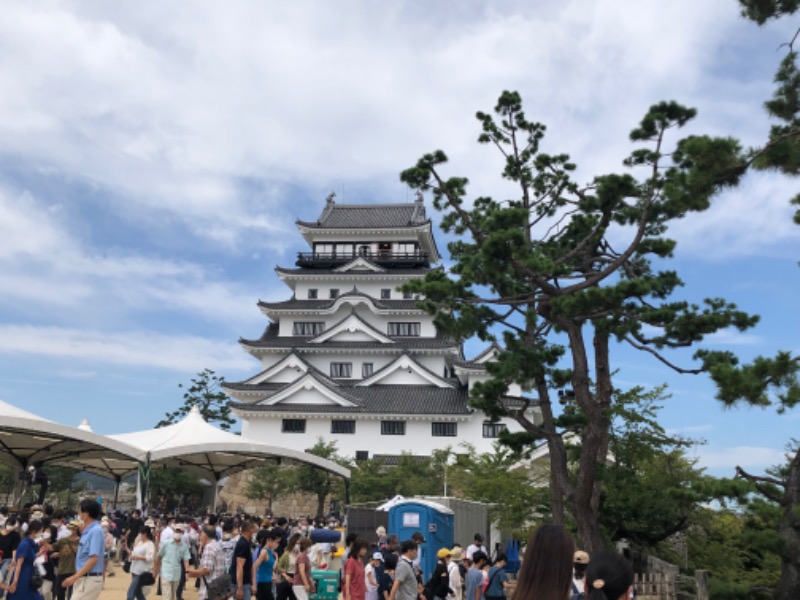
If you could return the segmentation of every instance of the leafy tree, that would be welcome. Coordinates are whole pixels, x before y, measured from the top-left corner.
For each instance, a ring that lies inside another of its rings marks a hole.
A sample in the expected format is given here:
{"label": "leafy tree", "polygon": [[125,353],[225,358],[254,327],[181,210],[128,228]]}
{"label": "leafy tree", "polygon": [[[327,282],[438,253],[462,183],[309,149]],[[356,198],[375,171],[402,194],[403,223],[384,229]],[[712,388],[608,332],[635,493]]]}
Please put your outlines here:
{"label": "leafy tree", "polygon": [[268,513],[272,513],[272,505],[275,499],[286,494],[288,489],[291,485],[291,467],[284,467],[277,465],[264,465],[253,470],[247,487],[246,496],[252,500],[266,500],[266,505],[265,509]]}
{"label": "leafy tree", "polygon": [[502,530],[511,531],[523,529],[537,517],[541,518],[548,509],[542,496],[544,489],[536,479],[532,472],[535,466],[521,464],[519,455],[500,445],[495,445],[493,453],[477,454],[473,446],[465,445],[465,452],[458,455],[455,465],[449,470],[449,478],[456,493],[459,497],[491,504],[490,516]]}
{"label": "leafy tree", "polygon": [[610,541],[625,539],[640,549],[653,551],[658,544],[693,525],[695,515],[702,510],[701,503],[711,501],[715,488],[712,479],[704,475],[695,465],[695,461],[686,457],[685,449],[696,442],[686,438],[668,435],[657,420],[660,402],[666,399],[663,386],[646,392],[639,386],[628,391],[616,393],[612,412],[614,416],[609,446],[610,458],[602,472],[603,490],[600,507],[600,521]]}
{"label": "leafy tree", "polygon": [[198,507],[202,499],[204,488],[196,474],[181,468],[168,468],[152,468],[150,476],[150,496],[156,499],[155,504],[160,510],[170,510],[176,507]]}
{"label": "leafy tree", "polygon": [[[209,369],[204,369],[193,379],[183,395],[184,405],[170,413],[166,413],[164,419],[157,423],[156,427],[162,427],[177,423],[189,414],[192,408],[196,407],[207,422],[218,423],[220,428],[227,431],[237,422],[231,415],[231,410],[228,404],[228,398],[221,388],[225,378],[216,375],[214,371]],[[184,384],[178,384],[178,387],[184,389]]]}
{"label": "leafy tree", "polygon": [[14,491],[16,480],[16,471],[11,466],[4,464],[0,464],[0,495],[4,495],[5,497],[3,504],[8,504],[9,498]]}
{"label": "leafy tree", "polygon": [[[526,119],[519,94],[503,91],[495,108],[497,119],[483,112],[476,114],[482,129],[477,141],[494,146],[506,162],[501,176],[517,185],[518,197],[504,201],[482,196],[469,201],[466,177],[446,177],[443,170],[448,158],[441,149],[424,156],[400,178],[414,189],[432,192],[435,207],[443,212],[442,229],[458,237],[448,245],[454,265],[450,274],[439,270],[406,285],[407,290],[424,294],[421,306],[434,315],[437,326],[460,339],[475,335],[486,341],[502,337],[504,348],[497,361],[486,365],[492,380],[475,386],[471,402],[493,419],[510,415],[524,428],[524,435],[505,435],[502,440],[522,447],[543,439],[547,443],[551,462],[551,502],[554,521],[563,523],[569,508],[584,546],[591,552],[605,545],[597,516],[601,498],[600,468],[606,461],[610,437],[613,387],[610,351],[613,343],[627,344],[678,372],[698,374],[713,366],[699,353],[700,364],[681,368],[667,352],[672,349],[697,347],[707,335],[732,327],[743,332],[758,321],[722,298],[708,298],[699,305],[669,298],[682,283],[676,272],[654,268],[670,258],[676,243],[664,236],[672,221],[707,209],[718,191],[736,185],[746,170],[762,153],[743,151],[736,139],[695,135],[671,143],[674,132],[695,117],[695,111],[670,101],[653,105],[630,136],[638,146],[624,164],[645,174],[638,179],[629,173],[600,175],[584,187],[571,179],[575,166],[566,155],[540,152],[546,126]],[[535,392],[538,398],[520,397],[524,409],[512,409],[502,400],[511,383]],[[579,431],[580,451],[574,478],[571,474],[564,434]],[[541,411],[542,423],[532,422],[524,411],[536,401]],[[558,415],[553,390],[570,385],[571,391],[559,398],[565,409]],[[733,356],[714,354],[719,363],[736,361]]]}
{"label": "leafy tree", "polygon": [[[317,508],[316,516],[324,515],[324,502],[329,495],[343,496],[343,481],[335,474],[311,465],[301,465],[292,468],[287,478],[287,490],[312,494],[317,497]],[[320,437],[315,445],[304,450],[308,453],[346,465],[347,461],[337,455],[336,441],[327,443]]]}
{"label": "leafy tree", "polygon": [[[441,495],[444,488],[445,467],[450,452],[436,453],[432,458],[423,458],[407,453],[401,454],[396,465],[387,465],[384,459],[380,458],[356,462],[351,468],[351,494],[353,502],[362,502],[383,501],[398,495],[408,496],[423,495]],[[448,466],[448,472],[453,468]]]}

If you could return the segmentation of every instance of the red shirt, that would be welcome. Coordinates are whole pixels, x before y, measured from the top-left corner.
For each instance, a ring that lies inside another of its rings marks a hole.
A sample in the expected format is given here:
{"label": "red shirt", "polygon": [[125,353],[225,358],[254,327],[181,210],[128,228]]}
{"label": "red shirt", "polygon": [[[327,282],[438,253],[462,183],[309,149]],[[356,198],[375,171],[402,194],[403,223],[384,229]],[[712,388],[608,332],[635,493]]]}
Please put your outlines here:
{"label": "red shirt", "polygon": [[349,557],[345,566],[345,582],[349,574],[350,579],[350,583],[348,591],[349,593],[346,597],[350,600],[365,600],[366,591],[365,568],[360,558],[353,557]]}
{"label": "red shirt", "polygon": [[304,584],[300,571],[300,565],[304,565],[305,576],[308,583],[312,583],[311,572],[311,567],[309,558],[306,552],[300,552],[297,557],[295,564],[294,574],[292,584],[294,586],[303,586]]}

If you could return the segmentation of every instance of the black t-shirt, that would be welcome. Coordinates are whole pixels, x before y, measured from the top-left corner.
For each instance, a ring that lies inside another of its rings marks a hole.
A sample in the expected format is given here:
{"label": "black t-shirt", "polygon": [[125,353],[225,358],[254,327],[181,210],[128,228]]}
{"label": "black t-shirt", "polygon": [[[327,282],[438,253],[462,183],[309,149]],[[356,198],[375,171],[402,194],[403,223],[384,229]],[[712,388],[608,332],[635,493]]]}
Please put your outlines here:
{"label": "black t-shirt", "polygon": [[379,576],[377,580],[379,587],[379,600],[384,600],[386,596],[391,593],[391,589],[393,585],[394,580],[390,574],[384,570]]}
{"label": "black t-shirt", "polygon": [[5,535],[0,534],[0,552],[2,552],[2,560],[11,559],[13,553],[19,545],[21,541],[21,537],[18,531],[12,531]]}
{"label": "black t-shirt", "polygon": [[240,537],[236,544],[229,572],[231,576],[232,583],[238,585],[236,578],[237,566],[239,557],[245,559],[243,571],[243,585],[251,584],[252,565],[253,563],[252,552],[249,540],[245,539],[244,537]]}

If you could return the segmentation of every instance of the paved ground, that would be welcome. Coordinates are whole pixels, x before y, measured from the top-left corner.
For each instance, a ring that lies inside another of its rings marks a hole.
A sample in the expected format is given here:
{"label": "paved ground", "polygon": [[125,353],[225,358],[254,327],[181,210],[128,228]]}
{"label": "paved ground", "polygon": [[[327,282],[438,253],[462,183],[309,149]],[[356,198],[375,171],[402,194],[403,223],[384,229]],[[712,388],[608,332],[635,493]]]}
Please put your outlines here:
{"label": "paved ground", "polygon": [[[115,566],[115,576],[106,578],[100,600],[125,600],[127,591],[131,581],[131,576],[123,571],[121,566]],[[194,585],[194,579],[189,579],[189,584],[183,594],[184,600],[197,600],[197,591]],[[155,595],[155,587],[153,587],[148,595],[148,600],[157,600],[162,597]]]}

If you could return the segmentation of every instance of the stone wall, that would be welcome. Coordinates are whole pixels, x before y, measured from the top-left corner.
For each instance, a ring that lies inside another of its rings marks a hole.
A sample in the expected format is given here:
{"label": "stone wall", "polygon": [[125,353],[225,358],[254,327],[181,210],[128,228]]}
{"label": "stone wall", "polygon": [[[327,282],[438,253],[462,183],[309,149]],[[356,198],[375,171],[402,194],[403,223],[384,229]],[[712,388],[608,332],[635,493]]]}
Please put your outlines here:
{"label": "stone wall", "polygon": [[[219,495],[218,506],[222,506],[223,501],[226,505],[228,512],[234,512],[240,509],[248,514],[261,515],[265,514],[266,500],[252,500],[246,497],[246,490],[253,472],[248,470],[237,473],[228,478],[225,485],[220,491]],[[315,495],[296,493],[276,498],[273,502],[272,514],[276,516],[284,516],[290,518],[295,518],[303,516],[315,516],[317,501]],[[329,498],[325,505],[325,511],[329,509]]]}

